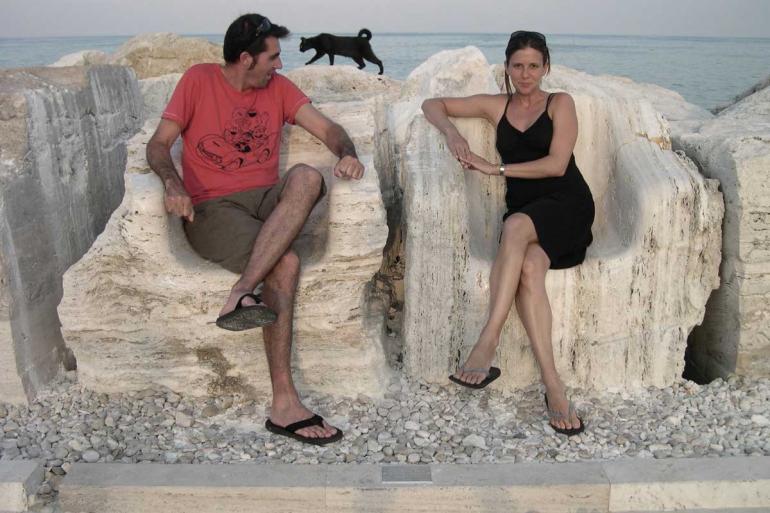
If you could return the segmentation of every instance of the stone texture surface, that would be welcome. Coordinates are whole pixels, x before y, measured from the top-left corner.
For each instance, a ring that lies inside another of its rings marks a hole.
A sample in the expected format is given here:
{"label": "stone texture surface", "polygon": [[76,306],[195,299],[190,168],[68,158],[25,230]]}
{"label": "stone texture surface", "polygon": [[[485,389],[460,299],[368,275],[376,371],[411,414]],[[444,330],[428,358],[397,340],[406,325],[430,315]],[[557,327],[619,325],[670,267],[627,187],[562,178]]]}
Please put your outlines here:
{"label": "stone texture surface", "polygon": [[[90,252],[66,273],[64,297],[59,309],[65,338],[78,360],[79,380],[95,390],[116,391],[142,389],[158,383],[177,391],[198,395],[237,392],[254,395],[270,389],[260,330],[234,333],[221,330],[212,324],[236,276],[199,258],[187,244],[179,219],[169,219],[163,208],[161,183],[147,166],[144,155],[145,144],[157,124],[154,119],[129,144],[129,159],[125,176],[126,196]],[[368,170],[361,182],[335,179],[330,172],[338,159],[302,129],[287,128],[282,138],[281,172],[302,161],[318,168],[325,176],[329,192],[314,211],[295,246],[304,261],[295,312],[295,378],[299,386],[342,393],[381,393],[379,386],[388,373],[383,347],[385,305],[373,290],[372,279],[380,267],[387,231],[379,181],[373,157],[376,98],[324,103],[319,96],[318,108],[348,129]],[[321,67],[316,72],[320,81],[331,72]]]}
{"label": "stone texture surface", "polygon": [[65,55],[49,66],[53,67],[74,66],[83,66],[99,64],[108,64],[128,66],[134,69],[138,78],[143,79],[177,73],[182,73],[191,66],[203,62],[223,63],[222,46],[201,38],[185,37],[170,33],[145,33],[133,37],[111,54],[93,50],[86,50]]}
{"label": "stone texture surface", "polygon": [[125,142],[141,124],[140,96],[133,73],[125,67],[96,67],[87,68],[35,68],[0,71],[0,239],[0,397],[16,402],[22,401],[56,373],[67,354],[59,330],[56,307],[61,297],[61,277],[66,268],[82,256],[102,229],[123,194],[121,175],[126,163]]}
{"label": "stone texture surface", "polygon": [[10,511],[17,512],[26,511],[29,505],[28,496],[34,494],[39,484],[43,481],[44,473],[43,466],[37,461],[0,461],[0,507],[4,511]]}
{"label": "stone texture surface", "polygon": [[[629,101],[647,103],[666,120],[663,130],[672,136],[694,130],[703,123],[713,118],[711,113],[699,106],[687,102],[679,93],[654,84],[646,83],[638,83],[626,77],[607,75],[593,76],[564,66],[554,65],[552,73],[545,79],[545,86],[549,88],[565,90],[587,95],[597,98],[623,98]],[[502,65],[496,65],[498,75],[502,75]]]}
{"label": "stone texture surface", "polygon": [[744,99],[770,86],[770,75],[769,75],[733,98],[733,100],[724,104],[711,109],[713,113],[717,114]]}
{"label": "stone texture surface", "polygon": [[140,79],[165,75],[171,73],[182,73],[191,66],[203,62],[223,62],[222,50],[221,46],[200,38],[183,37],[172,33],[149,33],[136,36],[125,43],[110,57],[110,62],[114,64],[129,66],[133,68]]}
{"label": "stone texture surface", "polygon": [[176,85],[183,73],[171,73],[165,75],[139,80],[139,86],[143,100],[143,119],[148,120],[160,117],[167,104],[170,99]]}
{"label": "stone texture surface", "polygon": [[[720,259],[720,225],[724,206],[715,181],[703,180],[691,162],[670,151],[667,122],[646,102],[603,89],[603,79],[554,72],[546,87],[567,89],[575,98],[581,127],[575,152],[578,163],[594,195],[598,212],[593,228],[595,241],[583,266],[548,273],[547,286],[554,315],[553,342],[557,366],[568,384],[588,388],[618,388],[670,384],[682,372],[687,335],[693,326],[701,322],[709,294],[718,284],[717,270]],[[408,375],[441,382],[461,363],[481,330],[488,302],[488,275],[501,227],[504,185],[500,179],[463,171],[446,149],[443,136],[415,112],[424,97],[499,92],[493,73],[477,48],[438,53],[414,71],[404,85],[401,104],[393,107],[404,193],[405,253],[404,368]],[[516,316],[510,315],[497,358],[504,375],[494,386],[512,390],[540,379],[525,333]],[[475,151],[495,162],[493,127],[484,122],[464,120],[458,125]]]}
{"label": "stone texture surface", "polygon": [[49,66],[54,67],[82,66],[108,64],[109,58],[108,54],[101,51],[93,50],[84,50],[78,52],[72,53],[63,56],[58,60]]}
{"label": "stone texture surface", "polygon": [[692,334],[693,360],[695,371],[706,380],[735,371],[752,376],[770,376],[770,268],[770,87],[765,87],[725,109],[713,120],[706,123],[697,131],[674,138],[675,146],[696,161],[703,175],[719,180],[725,199],[725,212],[722,243],[721,286],[709,301],[705,323]]}

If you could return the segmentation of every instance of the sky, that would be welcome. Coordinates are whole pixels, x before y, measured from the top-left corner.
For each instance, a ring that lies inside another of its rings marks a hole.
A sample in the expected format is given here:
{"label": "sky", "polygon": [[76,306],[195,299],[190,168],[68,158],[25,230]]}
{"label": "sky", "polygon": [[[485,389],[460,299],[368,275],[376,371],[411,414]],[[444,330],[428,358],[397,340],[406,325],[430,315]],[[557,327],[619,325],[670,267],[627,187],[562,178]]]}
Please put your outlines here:
{"label": "sky", "polygon": [[770,0],[429,0],[219,0],[0,0],[0,37],[34,37],[112,35],[132,35],[145,32],[174,32],[180,34],[223,34],[228,24],[240,14],[257,11],[294,32],[307,33],[323,32],[354,33],[364,26],[376,33],[395,32],[463,32],[506,33],[519,29],[537,30],[549,34],[596,34],[736,37],[770,37]]}

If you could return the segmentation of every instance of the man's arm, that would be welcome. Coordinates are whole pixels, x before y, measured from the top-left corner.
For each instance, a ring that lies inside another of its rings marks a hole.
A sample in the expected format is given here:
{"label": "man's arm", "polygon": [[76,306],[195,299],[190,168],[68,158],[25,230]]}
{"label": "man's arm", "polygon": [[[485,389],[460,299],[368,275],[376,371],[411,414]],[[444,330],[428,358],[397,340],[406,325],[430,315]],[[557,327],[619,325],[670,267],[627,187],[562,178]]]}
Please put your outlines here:
{"label": "man's arm", "polygon": [[164,202],[166,210],[170,213],[185,218],[192,223],[194,217],[194,213],[191,199],[187,193],[174,165],[170,151],[172,146],[181,133],[181,127],[173,121],[162,119],[147,145],[146,152],[146,158],[148,163],[153,170],[161,179],[165,188]]}
{"label": "man's arm", "polygon": [[351,178],[360,179],[363,175],[364,167],[358,159],[354,144],[344,129],[339,124],[335,123],[321,113],[310,104],[304,104],[295,115],[295,122],[324,143],[334,154],[340,158],[334,169],[335,176],[347,179]]}

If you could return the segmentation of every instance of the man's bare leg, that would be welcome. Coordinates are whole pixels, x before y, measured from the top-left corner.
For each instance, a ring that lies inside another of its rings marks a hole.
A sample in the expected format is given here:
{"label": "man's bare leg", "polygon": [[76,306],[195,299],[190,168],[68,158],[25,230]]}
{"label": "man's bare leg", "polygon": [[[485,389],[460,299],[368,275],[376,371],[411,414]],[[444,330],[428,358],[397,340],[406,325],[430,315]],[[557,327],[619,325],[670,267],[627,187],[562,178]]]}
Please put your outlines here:
{"label": "man's bare leg", "polygon": [[[250,258],[241,277],[232,288],[229,296],[220,312],[220,316],[233,310],[243,294],[252,293],[258,284],[264,280],[288,249],[301,230],[317,200],[324,180],[317,170],[304,164],[298,164],[292,168],[277,205],[262,227],[254,243]],[[247,297],[242,304],[247,306],[255,302]]]}
{"label": "man's bare leg", "polygon": [[563,418],[550,420],[553,425],[562,429],[578,428],[580,423],[575,412],[570,415],[569,402],[566,396],[564,386],[555,367],[552,343],[552,314],[545,285],[545,278],[550,265],[550,259],[540,245],[532,243],[528,246],[522,267],[521,277],[515,301],[518,313],[530,341],[534,355],[540,368],[542,381],[546,388],[546,393],[548,397],[549,409],[562,413]]}
{"label": "man's bare leg", "polygon": [[[303,406],[293,383],[290,364],[291,354],[293,308],[300,268],[300,258],[289,249],[278,261],[265,280],[262,295],[264,303],[277,314],[277,322],[262,328],[265,348],[271,377],[273,396],[270,418],[277,425],[284,426],[310,417],[314,414]],[[336,433],[336,429],[324,423],[324,427],[314,426],[298,430],[297,434],[308,437],[328,437]]]}

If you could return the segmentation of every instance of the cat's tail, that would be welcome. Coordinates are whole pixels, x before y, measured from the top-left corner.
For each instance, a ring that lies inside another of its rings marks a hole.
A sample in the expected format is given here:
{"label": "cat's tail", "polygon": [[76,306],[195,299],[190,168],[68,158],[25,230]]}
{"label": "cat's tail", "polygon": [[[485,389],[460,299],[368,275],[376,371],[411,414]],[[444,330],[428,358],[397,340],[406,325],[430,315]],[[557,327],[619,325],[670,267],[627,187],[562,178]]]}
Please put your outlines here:
{"label": "cat's tail", "polygon": [[363,28],[358,32],[358,37],[362,37],[366,39],[367,40],[371,40],[372,36],[372,34],[368,29],[364,28]]}

